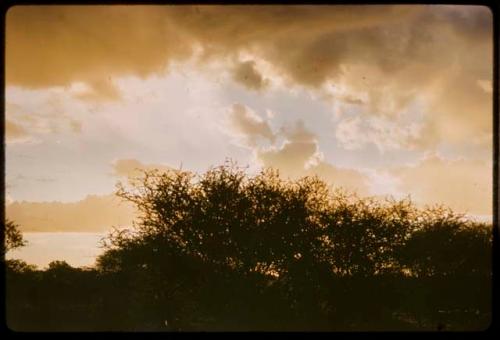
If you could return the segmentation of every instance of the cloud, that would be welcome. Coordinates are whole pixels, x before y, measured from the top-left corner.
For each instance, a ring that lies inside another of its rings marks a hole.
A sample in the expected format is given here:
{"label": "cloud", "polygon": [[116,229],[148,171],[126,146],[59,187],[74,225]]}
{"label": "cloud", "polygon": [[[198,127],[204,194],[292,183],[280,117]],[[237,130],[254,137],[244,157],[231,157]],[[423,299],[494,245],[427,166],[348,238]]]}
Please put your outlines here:
{"label": "cloud", "polygon": [[[301,84],[317,86],[340,73],[342,64],[362,63],[373,66],[389,74],[411,67],[413,63],[425,62],[433,68],[446,64],[436,58],[456,55],[450,47],[440,45],[442,41],[472,43],[482,47],[491,36],[491,16],[487,9],[473,6],[279,6],[14,6],[7,14],[7,31],[7,83],[31,86],[45,86],[66,85],[76,80],[101,81],[109,76],[134,74],[143,77],[163,70],[170,60],[189,58],[196,47],[203,49],[204,57],[234,55],[241,51],[251,51],[272,63],[288,77]],[[240,64],[239,70],[254,72],[252,61]],[[438,38],[432,37],[437,32],[441,33]]]}
{"label": "cloud", "polygon": [[338,123],[336,128],[335,135],[337,139],[345,149],[358,149],[367,143],[367,137],[362,133],[360,125],[363,124],[359,117],[355,118],[348,118],[343,120]]}
{"label": "cloud", "polygon": [[[341,99],[348,105],[362,106],[368,115],[396,116],[417,99],[425,100],[425,124],[420,145],[432,147],[444,139],[462,142],[474,136],[491,132],[492,94],[476,85],[478,80],[485,84],[492,81],[492,15],[486,6],[399,6],[395,5],[353,6],[276,6],[15,6],[7,14],[6,84],[35,88],[70,85],[75,82],[85,82],[91,89],[82,97],[91,100],[117,100],[121,96],[111,80],[115,77],[129,76],[146,77],[152,74],[164,72],[173,61],[183,61],[194,56],[194,51],[201,51],[197,57],[200,65],[218,58],[232,68],[232,60],[243,52],[269,65],[292,85],[298,85],[321,92],[326,84],[331,83],[347,88]],[[233,77],[249,89],[263,89],[267,79],[256,69],[253,59],[235,65]]]}
{"label": "cloud", "polygon": [[255,67],[255,62],[250,60],[243,62],[239,62],[236,66],[233,71],[233,78],[238,82],[250,89],[256,90],[260,90],[266,87],[268,83],[268,80],[263,78],[263,77]]}
{"label": "cloud", "polygon": [[139,161],[135,159],[119,159],[112,163],[114,175],[122,177],[134,178],[142,175],[144,171],[157,170],[161,172],[172,170],[171,167],[160,164],[144,164]]}
{"label": "cloud", "polygon": [[[299,86],[320,93],[331,91],[327,85],[332,84],[344,90],[332,97],[345,105],[354,106],[365,116],[394,119],[415,102],[421,103],[422,129],[407,142],[407,132],[396,132],[404,141],[389,140],[378,128],[366,127],[372,141],[378,140],[380,146],[391,147],[431,149],[443,142],[459,145],[476,138],[485,140],[491,136],[492,93],[488,91],[492,82],[492,15],[486,6],[399,6],[395,5],[371,6],[278,6],[16,6],[8,11],[6,26],[6,84],[33,88],[68,86],[81,81],[88,86],[79,98],[95,101],[121,99],[119,90],[114,84],[114,78],[129,76],[142,78],[167,71],[174,63],[196,57],[201,68],[215,58],[232,73],[234,78],[249,89],[263,89],[270,76],[254,63],[267,64],[284,79],[287,89]],[[252,56],[249,60],[234,64],[242,54]]]}
{"label": "cloud", "polygon": [[28,181],[45,182],[47,183],[56,181],[56,178],[52,177],[41,177],[43,176],[33,177],[27,176],[20,174],[19,174],[12,180],[17,181]]}
{"label": "cloud", "polygon": [[365,101],[358,97],[356,97],[351,94],[344,94],[337,97],[337,98],[341,100],[342,102],[353,105],[361,105],[365,103]]}
{"label": "cloud", "polygon": [[16,201],[6,204],[6,217],[14,221],[19,224],[22,231],[38,231],[42,232],[47,231],[78,231],[82,232],[93,231],[106,231],[113,227],[131,226],[136,214],[135,208],[129,203],[121,200],[113,195],[89,195],[85,199],[75,202],[66,203],[60,202],[36,202]]}
{"label": "cloud", "polygon": [[452,143],[456,143],[472,139],[478,136],[484,136],[492,133],[492,120],[493,108],[492,93],[488,93],[478,86],[473,75],[461,68],[448,77],[449,86],[444,86],[440,89],[436,89],[433,95],[433,100],[429,103],[428,110],[434,114],[426,117],[427,121],[428,130],[433,131],[442,139]]}
{"label": "cloud", "polygon": [[76,97],[85,101],[98,102],[103,102],[107,101],[120,100],[122,97],[119,91],[110,79],[98,79],[87,82],[89,85],[77,94]]}
{"label": "cloud", "polygon": [[117,99],[116,90],[107,82],[110,77],[132,75],[143,77],[163,70],[168,64],[169,60],[186,55],[191,49],[183,43],[183,37],[170,26],[166,6],[15,6],[7,12],[7,19],[6,80],[7,84],[35,88],[59,86],[67,86],[74,82],[83,82],[91,86],[95,95],[109,99]]}
{"label": "cloud", "polygon": [[259,137],[266,139],[274,144],[275,136],[269,124],[248,107],[238,103],[233,105],[229,113],[230,123],[237,132],[245,137],[248,144],[251,145],[255,145]]}
{"label": "cloud", "polygon": [[413,149],[417,144],[421,135],[422,126],[415,123],[404,123],[379,117],[366,117],[356,116],[343,119],[337,124],[335,132],[335,137],[345,149],[352,150],[360,149],[369,144],[374,144],[382,153],[389,150],[406,149]]}
{"label": "cloud", "polygon": [[317,151],[317,146],[316,142],[294,142],[286,141],[281,147],[258,151],[258,159],[266,166],[276,167],[284,172],[293,176],[298,176],[304,173],[306,164]]}
{"label": "cloud", "polygon": [[[392,6],[220,6],[173,6],[171,16],[177,27],[198,44],[204,48],[204,58],[212,58],[229,55],[234,55],[241,51],[249,52],[272,64],[281,74],[292,81],[306,86],[317,87],[339,72],[341,63],[351,58],[360,51],[351,51],[351,41],[363,35],[352,32],[368,30],[381,25],[390,27],[394,22],[402,22],[422,11],[418,7]],[[366,39],[362,44],[367,45],[372,39]],[[375,46],[376,42],[369,47]]]}
{"label": "cloud", "polygon": [[276,167],[289,175],[294,177],[299,176],[304,173],[306,164],[318,151],[317,142],[314,135],[306,128],[304,122],[299,119],[292,128],[288,127],[282,127],[281,132],[286,139],[280,147],[275,146],[265,149],[257,149],[257,157],[264,166],[269,166]]}
{"label": "cloud", "polygon": [[82,123],[74,119],[70,119],[69,123],[72,131],[76,133],[81,133],[82,129]]}
{"label": "cloud", "polygon": [[480,215],[492,215],[492,196],[493,192],[492,179],[492,165],[490,161],[470,160],[461,159],[455,160],[446,160],[432,154],[416,165],[396,168],[391,170],[391,174],[396,177],[399,183],[399,190],[405,194],[410,194],[415,201],[422,204],[445,204],[456,211]]}
{"label": "cloud", "polygon": [[352,192],[355,192],[360,195],[367,195],[370,193],[369,186],[369,178],[363,173],[354,169],[346,169],[337,167],[327,162],[322,161],[316,165],[311,167],[306,171],[306,175],[316,175],[332,185],[338,187],[345,189]]}
{"label": "cloud", "polygon": [[316,175],[324,180],[331,185],[353,191],[363,195],[368,193],[367,181],[367,177],[359,171],[352,169],[343,169],[324,161],[317,142],[316,137],[312,132],[308,130],[303,122],[299,120],[292,128],[288,127],[282,129],[282,133],[286,138],[285,142],[279,147],[273,147],[266,149],[260,149],[256,150],[257,158],[264,167],[273,167],[278,169],[286,176],[293,178]]}
{"label": "cloud", "polygon": [[[61,91],[52,89],[47,91],[37,90],[30,90],[18,87],[11,87],[6,90],[6,96],[7,100],[6,104],[5,115],[11,123],[22,129],[25,136],[21,141],[40,142],[42,135],[53,134],[70,132],[78,134],[82,131],[82,123],[79,119],[78,114],[79,108],[75,106],[75,102],[68,100],[68,96]],[[12,125],[13,133],[15,129]]]}
{"label": "cloud", "polygon": [[[159,71],[172,59],[181,59],[190,56],[196,44],[204,50],[206,55],[217,54],[234,54],[240,50],[253,49],[274,63],[296,81],[317,85],[331,74],[331,70],[337,68],[340,61],[352,56],[356,46],[348,43],[351,35],[358,38],[365,33],[360,31],[404,22],[422,12],[422,7],[407,6],[199,6],[17,6],[9,10],[7,18],[7,33],[9,42],[7,52],[7,83],[34,86],[66,85],[76,80],[101,80],[105,77],[121,74],[132,74],[143,76]],[[380,32],[361,42],[368,43],[373,38],[380,38]],[[373,41],[366,49],[373,49],[379,41]],[[252,69],[251,64],[242,64],[247,69]],[[346,56],[345,48],[350,49]]]}
{"label": "cloud", "polygon": [[491,80],[483,80],[479,79],[481,80],[477,80],[477,84],[481,89],[487,93],[492,93],[493,89],[492,82]]}
{"label": "cloud", "polygon": [[29,135],[27,131],[23,126],[16,123],[6,118],[5,123],[5,134],[6,142],[8,143],[24,141],[29,139]]}

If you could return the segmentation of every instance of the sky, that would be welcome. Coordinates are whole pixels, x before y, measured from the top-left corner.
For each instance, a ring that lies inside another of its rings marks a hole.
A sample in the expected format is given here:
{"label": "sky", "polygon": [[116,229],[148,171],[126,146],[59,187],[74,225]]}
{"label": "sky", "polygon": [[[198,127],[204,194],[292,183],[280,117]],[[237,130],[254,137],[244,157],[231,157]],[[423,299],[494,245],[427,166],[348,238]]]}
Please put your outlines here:
{"label": "sky", "polygon": [[492,219],[492,47],[492,14],[487,7],[426,5],[338,6],[51,6],[16,6],[9,9],[6,20],[6,108],[5,112],[6,178],[6,215],[28,231],[104,231],[111,227],[130,225],[134,216],[133,207],[113,196],[117,182],[138,174],[138,169],[184,169],[200,173],[231,159],[255,172],[264,167],[278,168],[283,176],[293,178],[316,174],[330,184],[367,196],[409,197],[420,206],[440,204],[481,219]]}
{"label": "sky", "polygon": [[102,245],[102,240],[106,237],[106,233],[78,232],[25,232],[22,237],[28,242],[28,246],[11,250],[6,255],[8,259],[17,259],[22,260],[41,269],[47,268],[50,263],[54,261],[65,261],[70,265],[74,267],[92,267],[95,263],[96,258],[104,252]]}

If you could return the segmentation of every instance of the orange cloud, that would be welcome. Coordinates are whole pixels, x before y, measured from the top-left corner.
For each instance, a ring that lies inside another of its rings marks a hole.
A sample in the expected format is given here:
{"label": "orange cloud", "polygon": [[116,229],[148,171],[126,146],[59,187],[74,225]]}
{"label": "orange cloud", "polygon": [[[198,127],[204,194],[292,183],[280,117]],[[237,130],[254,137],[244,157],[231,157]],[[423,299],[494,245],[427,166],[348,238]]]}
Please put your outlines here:
{"label": "orange cloud", "polygon": [[[360,29],[402,20],[419,12],[418,7],[378,6],[321,6],[126,6],[15,6],[8,11],[7,18],[6,80],[8,84],[35,87],[64,86],[76,81],[88,82],[98,92],[113,93],[108,84],[106,89],[101,88],[108,77],[128,75],[146,76],[164,70],[170,61],[188,58],[196,45],[203,47],[205,60],[213,55],[233,55],[238,51],[253,46],[298,82],[315,83],[328,76],[338,59],[333,56],[338,53],[337,48],[330,48],[331,39],[325,38],[334,33]],[[259,81],[251,64],[243,64],[236,77],[249,85]],[[295,52],[283,47],[284,43],[293,45]]]}
{"label": "orange cloud", "polygon": [[266,139],[274,144],[275,136],[271,128],[266,121],[265,121],[248,107],[238,103],[233,105],[229,113],[230,123],[236,131],[246,137],[247,141],[250,145],[254,145],[259,137]]}
{"label": "orange cloud", "polygon": [[466,160],[446,160],[433,155],[414,166],[400,167],[391,171],[400,183],[400,190],[405,194],[410,194],[415,201],[422,204],[445,204],[456,211],[480,215],[492,215],[493,188],[492,177],[492,161]]}
{"label": "orange cloud", "polygon": [[10,120],[6,119],[5,122],[5,137],[7,142],[14,142],[19,141],[26,140],[29,136],[26,129],[22,126]]}
{"label": "orange cloud", "polygon": [[108,79],[117,76],[134,75],[143,77],[162,70],[171,58],[183,57],[190,52],[190,48],[183,43],[183,39],[170,24],[166,7],[148,6],[14,6],[7,11],[6,24],[6,84],[35,88],[69,85],[74,82],[84,82],[93,88],[92,93],[101,98],[116,99],[118,94]]}
{"label": "orange cloud", "polygon": [[15,201],[6,205],[5,209],[6,217],[14,221],[19,224],[22,231],[106,231],[113,227],[130,227],[136,215],[135,208],[129,203],[124,201],[113,195],[106,195],[102,196],[90,195],[80,201],[68,203],[58,202],[21,202]]}
{"label": "orange cloud", "polygon": [[[18,88],[14,90],[17,94],[13,96],[6,103],[5,116],[8,117],[6,124],[7,141],[26,142],[40,141],[39,136],[41,135],[60,132],[69,130],[77,134],[82,131],[82,123],[71,114],[72,107],[61,98],[57,93],[51,93],[47,96],[30,96],[29,91]],[[10,96],[8,91],[6,97]]]}
{"label": "orange cloud", "polygon": [[353,169],[344,169],[335,166],[322,160],[322,155],[319,149],[316,137],[313,133],[308,130],[302,121],[297,121],[293,128],[286,128],[282,129],[284,135],[286,140],[279,149],[275,147],[268,149],[256,149],[257,158],[264,167],[271,167],[279,169],[284,175],[292,178],[296,178],[306,176],[317,176],[324,180],[331,185],[352,191],[362,195],[368,194],[368,178],[362,173]]}
{"label": "orange cloud", "polygon": [[[474,136],[491,132],[492,94],[476,84],[486,84],[492,80],[492,15],[485,6],[399,6],[395,5],[355,6],[212,6],[15,6],[7,12],[6,33],[6,84],[35,88],[70,85],[75,82],[84,82],[91,88],[82,98],[93,100],[115,100],[121,97],[110,78],[131,75],[142,77],[165,71],[172,61],[181,61],[193,56],[194,49],[201,49],[200,64],[213,59],[232,60],[242,52],[250,54],[272,66],[277,72],[292,83],[319,90],[328,83],[344,85],[349,89],[340,99],[364,106],[368,114],[395,116],[417,98],[424,98],[428,105],[425,109],[427,122],[417,145],[434,146],[442,139],[463,142]],[[237,65],[233,73],[234,79],[251,89],[262,89],[266,84],[266,77],[257,71],[251,60]]]}
{"label": "orange cloud", "polygon": [[119,159],[113,163],[113,169],[116,176],[128,177],[129,178],[134,178],[138,177],[142,175],[144,171],[157,170],[161,172],[166,171],[172,170],[171,167],[160,164],[144,164],[139,161],[135,159]]}

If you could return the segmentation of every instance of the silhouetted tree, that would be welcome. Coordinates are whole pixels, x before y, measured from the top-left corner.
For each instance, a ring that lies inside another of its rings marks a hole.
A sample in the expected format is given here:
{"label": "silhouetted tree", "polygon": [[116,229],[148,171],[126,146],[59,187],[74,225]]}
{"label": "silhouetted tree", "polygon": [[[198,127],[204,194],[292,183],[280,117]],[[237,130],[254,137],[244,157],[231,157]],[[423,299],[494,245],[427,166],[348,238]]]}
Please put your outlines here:
{"label": "silhouetted tree", "polygon": [[266,169],[253,177],[233,164],[227,164],[198,175],[186,171],[146,172],[128,185],[119,185],[117,195],[136,204],[140,214],[133,229],[112,231],[104,241],[105,251],[97,260],[95,269],[74,268],[64,262],[54,261],[43,271],[33,270],[19,262],[17,269],[8,272],[8,324],[23,330],[145,330],[168,331],[199,330],[471,330],[487,328],[491,315],[491,226],[471,221],[444,208],[416,209],[409,199],[397,201],[362,198],[338,189],[334,190],[315,176],[292,181],[283,179],[276,170]]}
{"label": "silhouetted tree", "polygon": [[473,222],[466,219],[463,215],[454,213],[449,209],[442,207],[436,207],[424,211],[426,219],[419,223],[399,255],[401,264],[417,276],[429,276],[438,275],[442,276],[459,275],[491,275],[491,252],[492,232],[491,227],[486,224]]}
{"label": "silhouetted tree", "polygon": [[6,219],[4,225],[4,241],[2,244],[2,252],[3,258],[7,252],[13,249],[15,249],[26,245],[26,241],[23,238],[21,231],[19,230],[19,226],[10,220]]}
{"label": "silhouetted tree", "polygon": [[[253,177],[246,176],[245,170],[231,164],[211,169],[200,177],[185,171],[146,172],[129,187],[119,186],[118,195],[136,204],[141,216],[134,230],[117,232],[109,237],[108,252],[99,259],[100,269],[133,274],[135,301],[158,306],[156,313],[165,315],[174,329],[181,329],[200,322],[204,329],[269,329],[272,319],[280,329],[328,329],[334,326],[374,322],[387,323],[405,292],[402,287],[409,278],[421,275],[422,268],[445,275],[456,263],[455,259],[443,254],[452,250],[437,235],[459,227],[454,249],[473,250],[465,243],[474,239],[481,254],[461,264],[478,273],[490,268],[487,259],[489,241],[486,227],[479,233],[476,224],[455,218],[453,214],[438,209],[418,210],[407,200],[386,202],[370,198],[363,198],[330,188],[318,178],[308,177],[295,181],[283,180],[275,170],[267,169]],[[434,259],[416,250],[430,247],[435,254]],[[155,296],[154,301],[146,303],[146,296]],[[433,236],[435,227],[440,232]]]}

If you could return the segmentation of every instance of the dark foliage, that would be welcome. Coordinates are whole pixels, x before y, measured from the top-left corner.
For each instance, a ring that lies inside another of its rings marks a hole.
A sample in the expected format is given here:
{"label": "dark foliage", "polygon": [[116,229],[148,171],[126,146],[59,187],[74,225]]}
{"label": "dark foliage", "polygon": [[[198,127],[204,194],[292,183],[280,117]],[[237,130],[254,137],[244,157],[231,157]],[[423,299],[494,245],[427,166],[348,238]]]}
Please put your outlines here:
{"label": "dark foliage", "polygon": [[133,230],[116,230],[105,240],[106,252],[98,258],[95,269],[76,269],[63,262],[52,263],[46,271],[38,271],[18,261],[7,266],[7,307],[8,325],[15,330],[102,330],[141,331],[294,330],[330,331],[343,330],[475,330],[487,328],[490,322],[491,266],[491,226],[470,221],[444,208],[416,209],[409,200],[389,201],[361,198],[331,189],[318,178],[306,178],[296,181],[284,181],[274,170],[267,170],[252,178],[233,164],[212,169],[200,177],[187,172],[173,171],[163,174],[148,172],[130,188],[120,187],[117,195],[136,204],[142,214]]}
{"label": "dark foliage", "polygon": [[9,251],[26,245],[26,241],[24,240],[21,232],[18,225],[11,221],[7,219],[4,224],[4,231],[3,235],[4,235],[3,239],[1,253],[2,251],[2,258],[4,258],[5,254]]}

